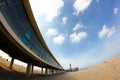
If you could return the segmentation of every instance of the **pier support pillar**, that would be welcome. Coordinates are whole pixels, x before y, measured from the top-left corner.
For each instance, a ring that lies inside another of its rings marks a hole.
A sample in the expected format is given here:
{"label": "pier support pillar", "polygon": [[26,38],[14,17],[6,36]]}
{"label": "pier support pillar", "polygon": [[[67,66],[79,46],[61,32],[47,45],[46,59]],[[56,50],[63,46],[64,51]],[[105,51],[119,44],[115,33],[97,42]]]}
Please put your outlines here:
{"label": "pier support pillar", "polygon": [[57,75],[57,71],[56,69],[56,73]]}
{"label": "pier support pillar", "polygon": [[51,76],[51,69],[49,69],[49,73]]}
{"label": "pier support pillar", "polygon": [[14,62],[14,58],[12,57],[10,65],[10,70],[11,70]]}
{"label": "pier support pillar", "polygon": [[31,70],[31,66],[33,66],[29,63],[28,63],[26,71],[26,77],[29,78],[30,76]]}
{"label": "pier support pillar", "polygon": [[52,69],[51,68],[51,73],[54,74],[54,70]]}
{"label": "pier support pillar", "polygon": [[47,72],[47,68],[45,68],[45,75],[47,75],[48,71]]}
{"label": "pier support pillar", "polygon": [[43,66],[41,69],[41,74],[43,74]]}
{"label": "pier support pillar", "polygon": [[50,76],[50,69],[48,69],[48,73]]}
{"label": "pier support pillar", "polygon": [[33,74],[34,69],[34,65],[32,65],[32,69],[31,74]]}

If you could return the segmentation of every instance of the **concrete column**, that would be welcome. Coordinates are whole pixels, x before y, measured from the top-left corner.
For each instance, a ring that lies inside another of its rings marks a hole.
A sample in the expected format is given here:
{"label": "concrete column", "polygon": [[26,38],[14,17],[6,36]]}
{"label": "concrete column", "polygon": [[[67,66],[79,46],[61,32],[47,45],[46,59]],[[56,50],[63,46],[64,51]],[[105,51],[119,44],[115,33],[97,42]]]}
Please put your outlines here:
{"label": "concrete column", "polygon": [[57,75],[57,71],[56,69],[56,73]]}
{"label": "concrete column", "polygon": [[59,70],[59,73],[61,73],[61,70]]}
{"label": "concrete column", "polygon": [[47,68],[45,68],[45,75],[47,75],[48,71],[47,72]]}
{"label": "concrete column", "polygon": [[61,73],[63,73],[63,70],[61,70]]}
{"label": "concrete column", "polygon": [[51,73],[51,69],[49,69],[49,76]]}
{"label": "concrete column", "polygon": [[59,70],[59,73],[61,73],[61,70]]}
{"label": "concrete column", "polygon": [[58,71],[57,69],[58,73],[60,73],[59,70]]}
{"label": "concrete column", "polygon": [[43,74],[43,68],[41,68],[41,74]]}
{"label": "concrete column", "polygon": [[54,70],[55,75],[56,74],[56,70]]}
{"label": "concrete column", "polygon": [[58,73],[60,73],[60,70],[58,70]]}
{"label": "concrete column", "polygon": [[49,74],[51,74],[51,70],[53,69],[49,69]]}
{"label": "concrete column", "polygon": [[30,76],[31,70],[31,66],[33,66],[29,63],[28,63],[26,71],[26,77],[29,78]]}
{"label": "concrete column", "polygon": [[49,75],[49,67],[47,70],[47,74]]}
{"label": "concrete column", "polygon": [[56,73],[54,69],[53,70],[53,74],[55,74]]}
{"label": "concrete column", "polygon": [[49,74],[51,74],[51,69],[49,69]]}
{"label": "concrete column", "polygon": [[64,70],[62,70],[62,73],[64,73]]}
{"label": "concrete column", "polygon": [[54,74],[54,70],[52,68],[52,74]]}
{"label": "concrete column", "polygon": [[52,69],[52,74],[54,74],[54,69]]}
{"label": "concrete column", "polygon": [[60,69],[60,73],[63,73],[61,71]]}
{"label": "concrete column", "polygon": [[32,69],[31,74],[33,74],[34,69],[34,65],[32,65]]}
{"label": "concrete column", "polygon": [[14,62],[14,58],[12,57],[10,65],[10,70],[11,70]]}

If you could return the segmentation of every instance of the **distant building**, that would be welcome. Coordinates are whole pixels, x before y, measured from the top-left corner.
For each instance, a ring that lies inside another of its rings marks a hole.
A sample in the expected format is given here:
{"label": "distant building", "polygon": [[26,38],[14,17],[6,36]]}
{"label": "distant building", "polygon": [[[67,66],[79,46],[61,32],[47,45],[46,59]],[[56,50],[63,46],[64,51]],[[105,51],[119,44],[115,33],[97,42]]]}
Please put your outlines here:
{"label": "distant building", "polygon": [[70,63],[70,68],[69,70],[71,73],[72,69],[72,65]]}
{"label": "distant building", "polygon": [[69,69],[65,70],[67,72],[74,72],[79,70],[79,68],[78,67],[72,68],[72,66],[73,65],[69,64]]}
{"label": "distant building", "polygon": [[74,69],[73,67],[72,72],[78,71],[80,69],[77,67],[75,68]]}

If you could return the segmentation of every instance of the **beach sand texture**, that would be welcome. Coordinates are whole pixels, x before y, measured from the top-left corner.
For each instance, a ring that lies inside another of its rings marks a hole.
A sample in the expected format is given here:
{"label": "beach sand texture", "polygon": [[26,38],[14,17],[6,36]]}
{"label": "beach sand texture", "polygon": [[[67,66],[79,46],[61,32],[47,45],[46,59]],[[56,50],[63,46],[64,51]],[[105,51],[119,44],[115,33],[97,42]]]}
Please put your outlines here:
{"label": "beach sand texture", "polygon": [[[25,75],[25,68],[17,65],[14,65],[13,70],[11,71],[8,66],[9,66],[9,62],[2,59],[0,59],[0,80],[22,80],[20,79],[25,80],[120,80],[120,56],[118,56],[114,58],[105,62],[105,63],[100,64],[94,67],[88,68],[90,69],[83,70],[76,72],[67,72],[62,74],[58,74],[46,76],[39,75],[41,74],[33,75],[29,78],[31,79],[26,79],[24,75]],[[19,72],[16,72],[17,71]],[[14,75],[15,74],[17,75]]]}

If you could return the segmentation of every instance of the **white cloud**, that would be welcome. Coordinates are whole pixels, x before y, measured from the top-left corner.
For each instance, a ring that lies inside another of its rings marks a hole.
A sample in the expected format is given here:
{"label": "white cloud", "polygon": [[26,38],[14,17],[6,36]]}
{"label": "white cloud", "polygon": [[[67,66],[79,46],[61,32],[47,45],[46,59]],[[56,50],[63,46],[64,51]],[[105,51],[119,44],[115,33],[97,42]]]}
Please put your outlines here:
{"label": "white cloud", "polygon": [[75,12],[73,14],[77,16],[80,12],[82,12],[86,9],[87,9],[90,4],[92,1],[93,0],[75,0],[74,4],[73,5],[73,6],[75,10]]}
{"label": "white cloud", "polygon": [[66,24],[67,18],[68,17],[63,17],[62,20],[62,24]]}
{"label": "white cloud", "polygon": [[65,39],[65,36],[68,34],[63,34],[59,33],[57,29],[53,29],[52,28],[48,29],[48,31],[46,32],[46,36],[49,38],[51,38],[54,43],[60,45],[64,43]]}
{"label": "white cloud", "polygon": [[113,35],[115,31],[115,27],[112,27],[107,35],[107,37],[112,36]]}
{"label": "white cloud", "polygon": [[73,33],[69,36],[72,43],[77,43],[81,41],[83,39],[87,37],[87,33],[85,32],[79,32],[78,34],[75,32]]}
{"label": "white cloud", "polygon": [[77,23],[73,29],[73,31],[75,31],[79,29],[85,27],[81,24]]}
{"label": "white cloud", "polygon": [[108,28],[105,24],[100,32],[98,32],[98,37],[102,39],[103,37],[107,37],[112,36],[115,31],[115,27],[109,28]]}
{"label": "white cloud", "polygon": [[46,32],[46,36],[49,37],[56,36],[58,34],[58,30],[57,29],[53,29],[52,28],[48,29],[48,31]]}
{"label": "white cloud", "polygon": [[119,8],[114,8],[114,10],[113,14],[118,14],[119,10]]}
{"label": "white cloud", "polygon": [[59,45],[63,44],[65,40],[65,36],[62,34],[58,35],[58,36],[53,38],[53,41],[54,43]]}
{"label": "white cloud", "polygon": [[64,6],[64,2],[61,0],[30,0],[30,3],[32,7],[33,12],[35,15],[37,17],[41,15],[45,15],[46,16],[46,20],[48,21],[52,21],[53,18],[58,16],[60,13],[60,8]]}

